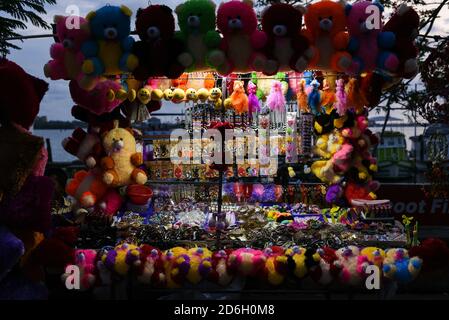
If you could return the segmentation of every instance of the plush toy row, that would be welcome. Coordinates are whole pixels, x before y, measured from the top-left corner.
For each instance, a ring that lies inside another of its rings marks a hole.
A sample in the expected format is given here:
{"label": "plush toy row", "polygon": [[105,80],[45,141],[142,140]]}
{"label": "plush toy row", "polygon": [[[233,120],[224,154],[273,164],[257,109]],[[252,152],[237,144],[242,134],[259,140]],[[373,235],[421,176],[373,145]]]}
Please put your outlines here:
{"label": "plush toy row", "polygon": [[418,274],[421,269],[422,261],[419,257],[410,257],[407,249],[389,249],[385,251],[374,247],[359,248],[354,246],[345,247],[337,250],[327,247],[315,250],[295,246],[287,249],[277,246],[270,247],[263,250],[244,248],[233,250],[228,249],[213,252],[206,248],[198,247],[188,249],[181,247],[176,247],[163,251],[148,245],[138,246],[126,243],[109,250],[74,250],[74,260],[81,270],[83,290],[99,284],[108,284],[111,280],[111,274],[125,276],[132,272],[141,283],[155,287],[179,288],[186,284],[196,285],[203,281],[209,281],[224,286],[229,285],[236,276],[258,278],[274,286],[281,285],[289,277],[299,280],[304,278],[308,275],[319,284],[326,286],[336,282],[350,286],[363,286],[364,280],[370,273],[366,272],[368,266],[373,265],[377,266],[384,277],[403,284],[411,282]]}
{"label": "plush toy row", "polygon": [[[183,72],[214,70],[225,76],[233,72],[259,71],[271,76],[280,71],[292,70],[301,72],[308,68],[313,68],[358,74],[375,70],[399,77],[413,77],[417,72],[415,39],[420,18],[413,9],[405,5],[401,6],[386,25],[382,25],[382,6],[377,2],[359,1],[351,5],[344,2],[321,1],[310,5],[306,8],[277,3],[267,7],[262,13],[261,30],[259,30],[257,16],[250,0],[233,0],[222,3],[217,10],[212,0],[188,0],[175,9],[180,30],[175,32],[175,20],[171,9],[164,5],[153,5],[137,11],[136,30],[140,40],[136,42],[130,35],[131,10],[124,6],[106,6],[88,14],[86,18],[55,16],[58,42],[50,47],[52,60],[45,65],[45,74],[52,79],[75,80],[82,89],[92,90],[101,78],[132,72],[138,80],[145,80],[150,77],[178,78]],[[73,19],[79,19],[80,28],[73,28]],[[305,26],[302,30],[303,14]]]}

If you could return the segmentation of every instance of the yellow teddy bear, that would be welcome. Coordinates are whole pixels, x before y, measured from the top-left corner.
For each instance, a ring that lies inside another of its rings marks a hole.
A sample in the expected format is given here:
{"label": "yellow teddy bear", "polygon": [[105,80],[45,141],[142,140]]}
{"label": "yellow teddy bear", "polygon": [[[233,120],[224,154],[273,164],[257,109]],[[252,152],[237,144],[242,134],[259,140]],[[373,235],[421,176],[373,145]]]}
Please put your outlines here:
{"label": "yellow teddy bear", "polygon": [[103,176],[103,180],[106,184],[114,187],[125,186],[135,183],[143,185],[147,182],[147,176],[145,172],[137,167],[143,164],[143,154],[136,151],[136,141],[131,130],[131,129],[118,128],[118,123],[117,120],[114,124],[114,128],[108,132],[103,136],[103,145],[105,152],[108,156],[103,158],[101,162],[104,171]]}

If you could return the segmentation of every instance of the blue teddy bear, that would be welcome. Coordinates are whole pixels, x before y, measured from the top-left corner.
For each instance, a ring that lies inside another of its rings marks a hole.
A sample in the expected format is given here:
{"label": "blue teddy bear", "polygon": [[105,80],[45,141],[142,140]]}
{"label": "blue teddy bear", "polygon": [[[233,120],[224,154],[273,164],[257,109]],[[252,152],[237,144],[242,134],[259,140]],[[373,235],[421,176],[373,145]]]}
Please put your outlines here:
{"label": "blue teddy bear", "polygon": [[133,46],[134,40],[130,35],[130,26],[132,11],[127,7],[123,5],[120,7],[107,5],[95,11],[90,12],[86,18],[89,23],[91,35],[93,39],[83,44],[82,51],[85,56],[85,60],[82,67],[82,71],[88,75],[100,76],[101,75],[110,76],[130,72],[134,70],[138,65],[138,59],[135,55],[131,53]]}

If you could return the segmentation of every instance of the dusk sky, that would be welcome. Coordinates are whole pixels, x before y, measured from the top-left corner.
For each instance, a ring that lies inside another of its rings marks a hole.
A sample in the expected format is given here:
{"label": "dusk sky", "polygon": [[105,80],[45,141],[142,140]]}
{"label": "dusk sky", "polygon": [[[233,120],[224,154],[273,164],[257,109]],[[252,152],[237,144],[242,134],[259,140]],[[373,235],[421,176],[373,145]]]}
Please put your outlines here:
{"label": "dusk sky", "polygon": [[[19,64],[28,72],[39,77],[44,78],[43,69],[44,64],[49,60],[49,49],[53,41],[53,38],[37,39],[26,40],[22,43],[18,41],[17,43],[23,50],[13,50],[8,58]],[[71,100],[68,88],[68,82],[64,81],[51,81],[47,79],[50,85],[50,89],[43,101],[41,107],[40,116],[46,115],[50,120],[71,120],[70,109],[73,104]],[[54,14],[66,15],[66,8],[71,5],[77,5],[80,9],[80,15],[85,16],[89,11],[97,9],[106,4],[117,5],[125,4],[131,8],[134,14],[139,7],[146,7],[149,1],[141,0],[130,0],[126,1],[108,0],[95,1],[91,0],[57,0],[58,4],[54,6],[47,6],[47,21],[52,22]],[[447,7],[434,29],[432,33],[448,36],[449,14],[449,10]],[[31,26],[26,30],[18,30],[20,34],[27,35],[49,33],[50,31]],[[176,5],[183,2],[179,0],[171,0],[167,1],[151,1],[152,4],[165,4],[174,9]],[[167,110],[163,107],[162,111],[175,112],[180,110]],[[132,21],[132,26],[134,29],[134,21]]]}

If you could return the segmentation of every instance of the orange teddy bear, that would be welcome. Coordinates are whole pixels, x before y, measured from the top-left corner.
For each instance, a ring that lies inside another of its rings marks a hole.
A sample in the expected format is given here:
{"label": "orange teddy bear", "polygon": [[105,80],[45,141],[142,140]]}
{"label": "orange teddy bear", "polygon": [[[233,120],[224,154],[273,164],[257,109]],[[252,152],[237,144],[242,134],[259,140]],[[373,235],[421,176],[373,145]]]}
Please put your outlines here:
{"label": "orange teddy bear", "polygon": [[307,12],[305,16],[305,22],[306,28],[302,34],[307,37],[312,45],[314,51],[314,55],[310,63],[310,68],[318,68],[322,70],[331,70],[343,72],[351,66],[352,60],[351,56],[346,50],[349,43],[349,36],[346,31],[347,23],[345,12],[345,7],[344,2],[335,2],[327,0],[322,1],[312,4],[307,7]]}
{"label": "orange teddy bear", "polygon": [[81,208],[89,208],[94,206],[100,198],[101,199],[107,193],[108,187],[102,180],[100,176],[94,171],[88,172],[84,170],[76,172],[71,180],[69,180],[66,186],[66,193],[73,197],[77,200],[78,204]]}

